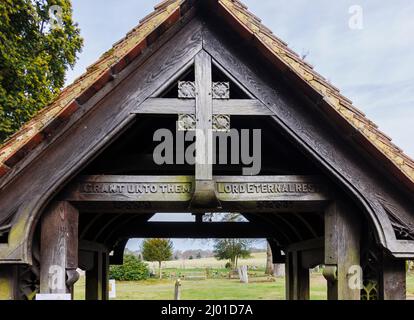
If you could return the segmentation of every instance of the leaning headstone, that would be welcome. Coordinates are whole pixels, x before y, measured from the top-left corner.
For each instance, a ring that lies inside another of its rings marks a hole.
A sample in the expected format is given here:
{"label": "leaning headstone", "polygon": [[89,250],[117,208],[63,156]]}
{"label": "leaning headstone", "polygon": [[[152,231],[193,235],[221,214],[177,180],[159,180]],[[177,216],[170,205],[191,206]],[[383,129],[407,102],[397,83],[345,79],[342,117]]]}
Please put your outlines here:
{"label": "leaning headstone", "polygon": [[239,276],[240,280],[240,282],[244,283],[248,283],[248,270],[247,266],[243,265],[245,266],[239,266],[238,269]]}

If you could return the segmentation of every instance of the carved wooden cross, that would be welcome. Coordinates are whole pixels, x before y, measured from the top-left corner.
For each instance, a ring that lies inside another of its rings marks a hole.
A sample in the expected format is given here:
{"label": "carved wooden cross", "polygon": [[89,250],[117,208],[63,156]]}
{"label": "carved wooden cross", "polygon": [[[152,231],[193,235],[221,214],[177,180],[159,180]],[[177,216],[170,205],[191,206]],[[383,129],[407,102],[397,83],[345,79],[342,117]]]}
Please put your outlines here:
{"label": "carved wooden cross", "polygon": [[[202,51],[195,57],[195,81],[194,86],[196,107],[195,112],[196,146],[195,181],[195,189],[192,201],[193,206],[219,207],[220,204],[215,193],[215,188],[213,180],[213,168],[212,164],[213,154],[213,139],[212,135],[213,129],[213,93],[212,70],[211,58],[206,52]],[[220,90],[223,92],[222,96],[229,98],[229,90]],[[179,98],[184,92],[179,93]],[[191,87],[187,83],[187,88]]]}
{"label": "carved wooden cross", "polygon": [[[212,59],[208,53],[202,50],[195,57],[194,63],[195,69],[195,82],[179,81],[178,86],[178,99],[164,98],[150,98],[138,107],[136,113],[143,114],[178,114],[178,130],[196,130],[196,140],[195,189],[192,203],[193,207],[207,208],[220,206],[215,193],[215,188],[213,178],[213,131],[230,131],[230,115],[274,115],[269,109],[248,92],[244,91],[248,99],[230,99],[230,86],[228,82],[212,82]],[[171,84],[164,85],[158,92]],[[238,82],[231,78],[233,82]]]}
{"label": "carved wooden cross", "polygon": [[202,50],[195,58],[195,81],[180,81],[178,84],[178,99],[195,99],[195,113],[178,114],[178,130],[196,130],[196,180],[212,180],[212,154],[213,150],[212,139],[212,135],[213,131],[226,131],[230,130],[230,116],[222,114],[213,114],[213,99],[230,99],[229,82],[212,82],[212,70],[211,57]]}

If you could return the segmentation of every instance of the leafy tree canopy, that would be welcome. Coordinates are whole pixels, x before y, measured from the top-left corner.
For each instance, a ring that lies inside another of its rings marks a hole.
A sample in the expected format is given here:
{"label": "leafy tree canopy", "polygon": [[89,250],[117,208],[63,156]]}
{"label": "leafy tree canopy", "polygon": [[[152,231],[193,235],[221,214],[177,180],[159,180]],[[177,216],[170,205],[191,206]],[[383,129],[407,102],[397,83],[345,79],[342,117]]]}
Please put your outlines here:
{"label": "leafy tree canopy", "polygon": [[158,262],[159,266],[159,275],[160,279],[162,278],[161,265],[162,261],[166,261],[171,260],[173,253],[173,245],[170,239],[166,239],[155,238],[151,239],[145,239],[142,245],[142,255],[145,261],[154,261]]}
{"label": "leafy tree canopy", "polygon": [[238,259],[241,258],[246,258],[250,257],[250,252],[249,248],[252,242],[251,240],[245,239],[216,239],[214,245],[214,249],[215,257],[220,260],[229,260],[233,268],[237,267]]}
{"label": "leafy tree canopy", "polygon": [[[39,110],[50,103],[60,91],[64,84],[66,71],[69,67],[73,67],[83,44],[79,28],[72,18],[72,8],[70,0],[1,0],[0,5],[0,143],[15,132]],[[50,10],[57,8],[51,6],[59,6],[61,10]]]}
{"label": "leafy tree canopy", "polygon": [[154,261],[158,262],[167,261],[171,259],[173,252],[173,245],[170,239],[166,239],[155,238],[151,239],[145,239],[142,245],[142,255],[145,261]]}

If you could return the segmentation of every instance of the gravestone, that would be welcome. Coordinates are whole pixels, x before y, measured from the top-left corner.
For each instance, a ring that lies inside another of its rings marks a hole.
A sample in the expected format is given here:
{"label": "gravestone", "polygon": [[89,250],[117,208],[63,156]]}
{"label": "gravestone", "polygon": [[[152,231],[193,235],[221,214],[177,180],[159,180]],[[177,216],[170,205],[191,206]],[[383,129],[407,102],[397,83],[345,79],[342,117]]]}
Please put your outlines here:
{"label": "gravestone", "polygon": [[239,266],[238,269],[239,276],[240,280],[240,282],[244,283],[248,283],[248,270],[247,266],[243,265],[245,266]]}

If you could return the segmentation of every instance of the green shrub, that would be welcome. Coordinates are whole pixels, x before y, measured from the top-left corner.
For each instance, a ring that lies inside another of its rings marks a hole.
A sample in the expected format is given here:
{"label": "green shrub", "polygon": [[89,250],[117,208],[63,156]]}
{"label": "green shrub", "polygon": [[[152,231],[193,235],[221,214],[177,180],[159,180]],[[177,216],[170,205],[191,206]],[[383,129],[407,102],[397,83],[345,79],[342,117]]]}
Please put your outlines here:
{"label": "green shrub", "polygon": [[110,266],[110,278],[121,281],[135,281],[144,280],[149,278],[150,274],[147,264],[142,261],[134,255],[128,254],[124,256],[124,261],[123,265],[115,266]]}

